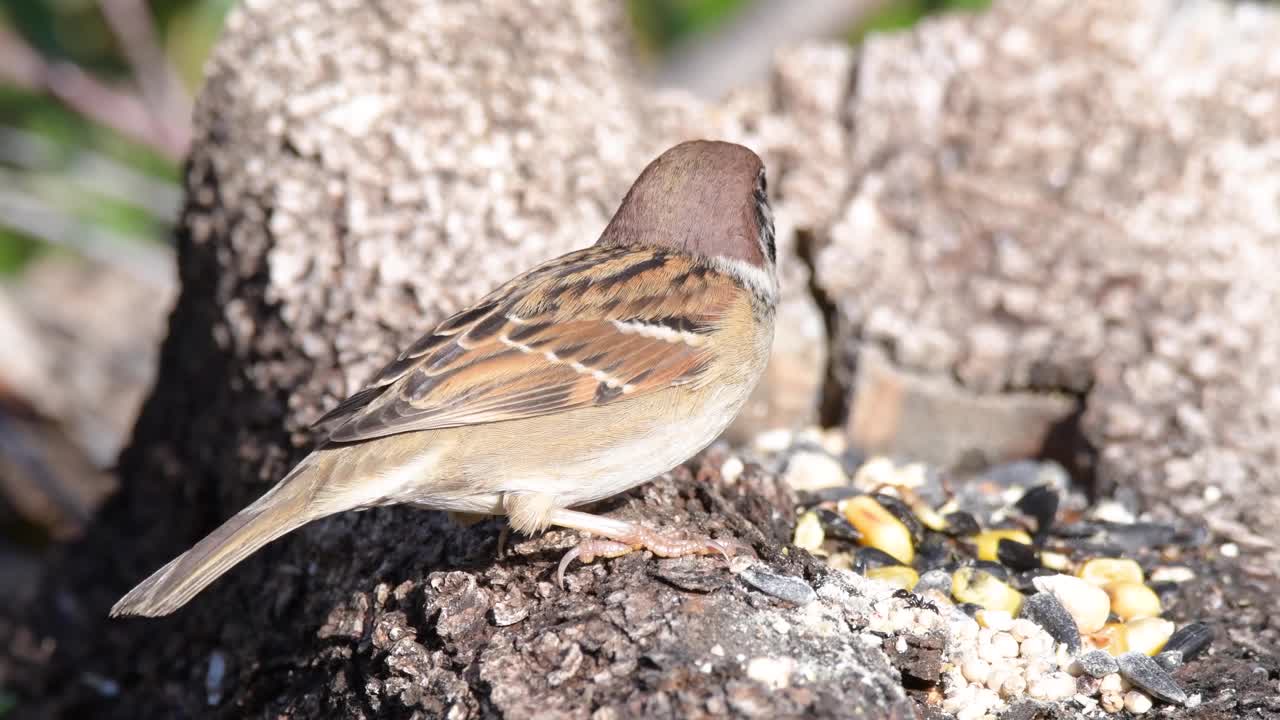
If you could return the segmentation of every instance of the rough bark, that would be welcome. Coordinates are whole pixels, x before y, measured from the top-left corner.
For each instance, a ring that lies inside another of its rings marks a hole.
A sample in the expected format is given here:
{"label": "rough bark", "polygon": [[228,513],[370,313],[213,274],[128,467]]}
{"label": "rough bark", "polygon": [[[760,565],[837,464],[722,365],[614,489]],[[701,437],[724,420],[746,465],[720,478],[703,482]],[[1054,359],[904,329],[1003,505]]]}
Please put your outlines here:
{"label": "rough bark", "polygon": [[1116,487],[1139,494],[1143,510],[1195,519],[1253,549],[1271,549],[1279,538],[1276,466],[1280,451],[1280,333],[1273,311],[1280,303],[1280,143],[1276,54],[1269,39],[1280,30],[1280,16],[1268,7],[1207,2],[1077,3],[1001,4],[984,15],[933,23],[918,33],[872,39],[861,54],[848,123],[858,131],[848,162],[852,191],[818,251],[817,284],[836,305],[836,365],[849,377],[864,346],[884,348],[900,368],[954,379],[967,390],[1000,397],[1027,391],[1075,396],[1084,413],[1078,429],[1096,453],[1094,472],[1104,493]]}
{"label": "rough bark", "polygon": [[[821,379],[824,329],[809,294],[807,259],[836,335],[829,389],[838,402],[856,380],[858,352],[872,346],[911,374],[947,377],[973,395],[1055,391],[1087,410],[1074,436],[1093,445],[1098,476],[1135,493],[1145,509],[1205,516],[1228,536],[1263,547],[1276,539],[1274,498],[1253,502],[1276,484],[1280,329],[1267,315],[1280,299],[1279,248],[1276,64],[1265,59],[1275,12],[1207,3],[1007,2],[986,15],[953,17],[868,43],[860,55],[843,48],[804,48],[781,55],[771,86],[740,92],[717,109],[632,88],[621,18],[596,2],[528,3],[250,2],[232,16],[200,100],[180,244],[181,293],[162,352],[159,379],[120,465],[123,485],[83,543],[64,550],[31,627],[4,622],[11,652],[0,668],[36,714],[279,716],[615,717],[716,715],[911,716],[898,676],[860,632],[887,601],[861,585],[849,589],[802,553],[783,553],[792,500],[773,478],[751,470],[735,485],[719,481],[714,458],[699,461],[610,505],[618,512],[720,528],[752,543],[778,572],[805,577],[820,599],[800,609],[748,589],[711,560],[655,562],[642,554],[576,573],[568,595],[548,581],[565,533],[519,543],[504,561],[493,559],[497,522],[455,529],[437,515],[396,508],[329,518],[266,548],[173,619],[106,623],[105,610],[123,590],[263,491],[306,451],[308,422],[356,386],[413,335],[524,266],[593,241],[629,181],[649,158],[680,136],[714,134],[748,142],[765,154],[776,195],[795,339],[779,344],[812,389]],[[1243,613],[1235,649],[1188,679],[1225,716],[1238,709],[1220,677],[1266,692],[1249,663],[1277,672],[1276,634],[1258,610],[1277,582],[1249,551],[1242,563],[1223,563],[1224,607]],[[752,657],[775,659],[806,681],[770,691]],[[1217,506],[1193,505],[1210,481],[1223,493]],[[760,416],[790,402],[763,392]],[[1215,31],[1235,40],[1189,52]]]}

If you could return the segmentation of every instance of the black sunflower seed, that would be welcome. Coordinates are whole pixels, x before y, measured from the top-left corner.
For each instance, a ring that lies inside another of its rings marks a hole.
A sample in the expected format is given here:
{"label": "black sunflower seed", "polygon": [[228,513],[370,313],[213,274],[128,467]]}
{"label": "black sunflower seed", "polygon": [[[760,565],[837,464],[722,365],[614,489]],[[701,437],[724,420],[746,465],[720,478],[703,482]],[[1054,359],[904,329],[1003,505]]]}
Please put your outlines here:
{"label": "black sunflower seed", "polygon": [[888,553],[874,547],[859,547],[853,554],[853,569],[859,573],[864,573],[868,570],[881,567],[894,566],[901,566],[903,563]]}
{"label": "black sunflower seed", "polygon": [[1163,647],[1163,652],[1180,652],[1184,662],[1192,660],[1206,649],[1213,639],[1213,630],[1203,622],[1194,622],[1180,628],[1173,633]]}
{"label": "black sunflower seed", "polygon": [[826,537],[832,539],[853,543],[859,542],[862,538],[862,534],[841,513],[825,508],[818,508],[817,517]]}
{"label": "black sunflower seed", "polygon": [[1121,675],[1139,688],[1146,691],[1152,696],[1169,703],[1184,704],[1187,699],[1186,693],[1169,674],[1147,655],[1139,652],[1127,652],[1117,658]]}
{"label": "black sunflower seed", "polygon": [[1036,526],[1034,537],[1037,544],[1041,544],[1047,536],[1055,521],[1060,502],[1059,494],[1047,485],[1039,485],[1028,490],[1015,504],[1016,508],[1036,521]]}
{"label": "black sunflower seed", "polygon": [[997,549],[997,557],[1000,563],[1013,570],[1018,571],[1030,570],[1041,566],[1039,554],[1033,546],[1005,538],[998,540]]}
{"label": "black sunflower seed", "polygon": [[957,537],[966,537],[975,535],[981,531],[980,526],[972,514],[964,511],[957,511],[945,515],[944,519],[947,523],[947,534]]}
{"label": "black sunflower seed", "polygon": [[1081,641],[1078,627],[1074,619],[1058,599],[1051,594],[1042,592],[1027,597],[1022,606],[1020,615],[1042,626],[1058,642],[1065,643],[1072,652],[1077,652],[1080,648]]}

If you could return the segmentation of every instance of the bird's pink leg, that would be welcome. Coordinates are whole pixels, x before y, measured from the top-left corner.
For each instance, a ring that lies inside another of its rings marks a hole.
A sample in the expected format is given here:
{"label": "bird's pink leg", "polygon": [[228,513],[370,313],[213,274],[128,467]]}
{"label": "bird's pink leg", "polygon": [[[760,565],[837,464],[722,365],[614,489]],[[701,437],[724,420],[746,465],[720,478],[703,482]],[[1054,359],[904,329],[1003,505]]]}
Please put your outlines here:
{"label": "bird's pink leg", "polygon": [[550,524],[580,531],[595,536],[585,539],[565,554],[558,567],[557,582],[563,588],[564,571],[575,558],[588,564],[598,557],[609,558],[618,557],[639,549],[646,549],[661,557],[678,557],[693,554],[708,554],[719,553],[729,560],[738,544],[704,537],[691,537],[658,531],[629,522],[565,509],[555,509],[550,512],[547,518]]}

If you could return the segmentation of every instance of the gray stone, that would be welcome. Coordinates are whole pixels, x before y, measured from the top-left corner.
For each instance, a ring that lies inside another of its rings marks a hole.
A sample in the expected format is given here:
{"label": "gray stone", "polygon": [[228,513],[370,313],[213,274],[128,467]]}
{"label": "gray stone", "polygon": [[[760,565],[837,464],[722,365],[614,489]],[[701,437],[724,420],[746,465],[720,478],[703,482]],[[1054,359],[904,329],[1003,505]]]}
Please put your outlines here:
{"label": "gray stone", "polygon": [[743,580],[751,586],[771,596],[799,605],[804,605],[817,600],[817,594],[811,586],[800,578],[779,574],[762,565],[756,564],[743,569],[740,574]]}

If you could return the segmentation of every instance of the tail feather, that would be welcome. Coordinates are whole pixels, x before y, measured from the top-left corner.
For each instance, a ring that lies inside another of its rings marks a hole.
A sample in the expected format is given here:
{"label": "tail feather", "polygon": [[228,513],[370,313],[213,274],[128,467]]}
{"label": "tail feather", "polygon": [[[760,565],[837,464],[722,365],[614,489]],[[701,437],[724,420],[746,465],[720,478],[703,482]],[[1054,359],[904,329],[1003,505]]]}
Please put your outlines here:
{"label": "tail feather", "polygon": [[153,617],[169,614],[186,604],[197,594],[231,568],[264,545],[314,519],[314,515],[306,511],[306,500],[291,476],[257,501],[228,520],[185,552],[158,570],[131,590],[112,607],[110,616],[136,615]]}

